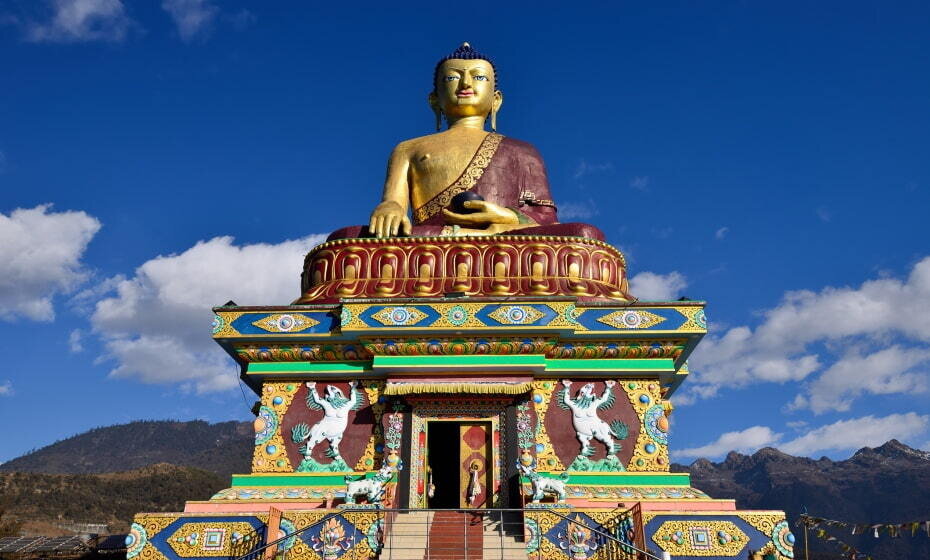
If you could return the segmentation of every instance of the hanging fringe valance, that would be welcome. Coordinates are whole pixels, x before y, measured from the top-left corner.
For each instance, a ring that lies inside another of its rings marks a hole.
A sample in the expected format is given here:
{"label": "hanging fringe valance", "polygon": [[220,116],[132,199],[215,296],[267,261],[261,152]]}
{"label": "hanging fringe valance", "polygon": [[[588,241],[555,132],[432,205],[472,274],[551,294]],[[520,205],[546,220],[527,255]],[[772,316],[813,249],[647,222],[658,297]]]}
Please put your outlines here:
{"label": "hanging fringe valance", "polygon": [[507,383],[495,382],[388,382],[384,391],[384,395],[403,395],[433,393],[452,394],[456,393],[471,394],[498,394],[515,395],[525,393],[531,390],[532,386],[530,382]]}

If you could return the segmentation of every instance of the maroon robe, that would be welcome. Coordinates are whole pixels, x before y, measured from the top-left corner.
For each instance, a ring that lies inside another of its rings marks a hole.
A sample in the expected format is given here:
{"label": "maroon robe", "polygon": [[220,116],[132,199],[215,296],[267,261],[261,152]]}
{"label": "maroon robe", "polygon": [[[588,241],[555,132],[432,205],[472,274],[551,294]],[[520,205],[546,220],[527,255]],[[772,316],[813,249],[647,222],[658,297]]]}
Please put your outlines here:
{"label": "maroon robe", "polygon": [[[544,163],[537,150],[529,143],[490,133],[485,139],[460,177],[452,184],[421,206],[413,209],[413,226],[412,236],[436,236],[449,233],[442,209],[447,208],[453,196],[468,190],[479,195],[485,200],[515,210],[527,227],[506,231],[501,234],[577,236],[603,240],[605,236],[597,227],[582,223],[557,223],[557,210],[552,200]],[[334,231],[328,239],[371,237],[366,226],[351,226]]]}

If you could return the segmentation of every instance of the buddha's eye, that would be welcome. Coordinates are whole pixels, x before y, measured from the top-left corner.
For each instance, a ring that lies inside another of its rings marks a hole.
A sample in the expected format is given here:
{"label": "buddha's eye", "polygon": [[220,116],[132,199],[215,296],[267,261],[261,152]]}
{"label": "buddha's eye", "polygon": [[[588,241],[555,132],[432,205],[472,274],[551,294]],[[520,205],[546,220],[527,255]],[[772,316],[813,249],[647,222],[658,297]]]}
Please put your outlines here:
{"label": "buddha's eye", "polygon": [[476,75],[474,79],[478,81],[487,81],[488,79],[488,77],[484,75]]}

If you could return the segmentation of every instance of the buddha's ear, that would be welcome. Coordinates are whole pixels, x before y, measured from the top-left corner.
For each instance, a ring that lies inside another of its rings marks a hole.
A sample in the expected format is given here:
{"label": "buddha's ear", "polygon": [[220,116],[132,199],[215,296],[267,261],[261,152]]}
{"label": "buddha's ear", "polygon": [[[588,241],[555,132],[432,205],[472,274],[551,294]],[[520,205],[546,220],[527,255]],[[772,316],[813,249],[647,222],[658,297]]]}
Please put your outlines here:
{"label": "buddha's ear", "polygon": [[490,113],[490,117],[491,121],[490,125],[492,132],[497,132],[497,114],[503,102],[503,93],[499,90],[495,90]]}
{"label": "buddha's ear", "polygon": [[494,94],[494,98],[492,102],[492,108],[494,112],[499,111],[501,106],[503,102],[503,93],[499,90],[495,90]]}
{"label": "buddha's ear", "polygon": [[436,131],[440,132],[442,128],[442,112],[441,107],[439,103],[438,97],[435,91],[428,93],[428,103],[434,113],[435,117],[435,123]]}

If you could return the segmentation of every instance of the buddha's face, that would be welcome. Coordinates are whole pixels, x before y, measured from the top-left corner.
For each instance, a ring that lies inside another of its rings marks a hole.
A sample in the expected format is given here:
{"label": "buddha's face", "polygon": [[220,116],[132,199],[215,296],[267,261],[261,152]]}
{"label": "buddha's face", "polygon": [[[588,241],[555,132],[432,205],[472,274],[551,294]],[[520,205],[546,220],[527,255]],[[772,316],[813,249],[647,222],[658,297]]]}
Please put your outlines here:
{"label": "buddha's face", "polygon": [[499,108],[502,100],[501,92],[495,90],[495,78],[493,68],[489,62],[481,59],[470,60],[460,59],[450,59],[442,63],[437,74],[435,92],[430,97],[430,103],[436,103],[447,116],[459,117],[490,114],[491,110]]}

